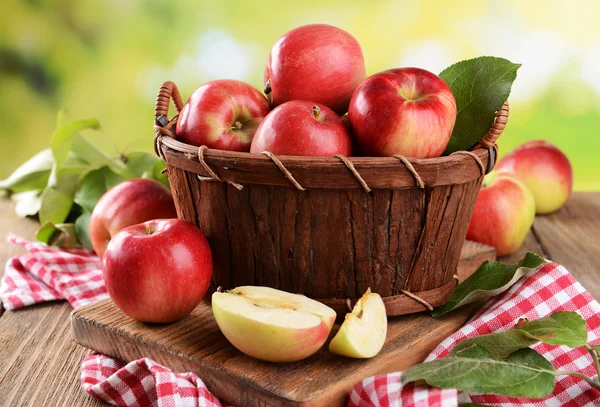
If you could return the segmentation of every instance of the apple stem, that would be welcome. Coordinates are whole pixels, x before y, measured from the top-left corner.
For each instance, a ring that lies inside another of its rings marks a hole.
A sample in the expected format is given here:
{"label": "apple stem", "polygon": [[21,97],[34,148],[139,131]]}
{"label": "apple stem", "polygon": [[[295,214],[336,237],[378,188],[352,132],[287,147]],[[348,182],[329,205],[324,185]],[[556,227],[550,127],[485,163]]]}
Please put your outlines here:
{"label": "apple stem", "polygon": [[319,119],[320,113],[320,109],[318,105],[315,105],[312,107],[313,115],[316,119]]}
{"label": "apple stem", "polygon": [[233,130],[241,130],[243,126],[243,125],[240,121],[236,120],[234,123],[234,125],[232,127]]}
{"label": "apple stem", "polygon": [[271,81],[269,80],[271,79],[267,80],[266,85],[265,83],[264,93],[268,95],[272,90],[271,85]]}

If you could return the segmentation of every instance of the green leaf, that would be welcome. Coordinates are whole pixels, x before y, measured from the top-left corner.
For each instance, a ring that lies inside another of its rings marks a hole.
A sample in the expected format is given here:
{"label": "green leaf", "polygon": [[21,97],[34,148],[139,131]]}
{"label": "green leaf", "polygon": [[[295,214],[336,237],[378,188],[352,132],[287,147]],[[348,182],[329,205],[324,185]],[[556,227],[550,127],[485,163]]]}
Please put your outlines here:
{"label": "green leaf", "polygon": [[455,388],[461,391],[477,393],[492,393],[518,397],[541,398],[551,394],[554,388],[555,371],[551,363],[532,349],[521,349],[511,354],[505,359],[495,356],[484,348],[479,346],[474,346],[440,359],[413,366],[404,372],[401,380],[403,384],[422,380],[433,386],[444,388]]}
{"label": "green leaf", "polygon": [[146,152],[133,152],[126,155],[125,159],[126,163],[126,168],[120,172],[125,178],[138,178],[148,174],[152,175],[155,166],[160,159],[156,155]]}
{"label": "green leaf", "polygon": [[73,205],[73,197],[70,195],[65,193],[54,187],[47,187],[43,192],[41,196],[41,206],[39,211],[40,223],[45,224],[49,222],[56,224],[61,223],[67,218]]}
{"label": "green leaf", "polygon": [[97,202],[106,191],[126,179],[124,177],[116,173],[107,166],[105,166],[98,169],[88,172],[81,181],[80,186],[75,195],[74,201],[85,210],[91,213],[93,210]]}
{"label": "green leaf", "polygon": [[70,249],[78,246],[79,242],[76,234],[74,225],[70,223],[68,224],[61,224],[55,225],[50,222],[48,222],[39,229],[36,234],[36,239],[49,245],[57,246],[63,248]]}
{"label": "green leaf", "polygon": [[58,168],[60,168],[70,152],[73,141],[73,137],[80,131],[87,129],[99,129],[101,124],[95,119],[86,119],[71,122],[58,126],[51,138],[50,145],[51,150]]}
{"label": "green leaf", "polygon": [[493,261],[486,261],[479,267],[475,273],[459,284],[456,287],[448,303],[434,309],[430,314],[434,317],[438,317],[464,305],[480,300],[486,299],[499,294],[505,291],[509,288],[524,275],[546,263],[544,259],[533,253],[528,252],[518,265],[509,265]]}
{"label": "green leaf", "polygon": [[508,331],[489,334],[466,339],[461,341],[453,348],[451,353],[454,354],[468,348],[475,346],[479,346],[483,347],[492,354],[497,357],[504,358],[520,349],[526,348],[538,342],[538,340],[531,338],[523,331],[519,329],[514,329]]}
{"label": "green leaf", "polygon": [[89,212],[85,212],[77,218],[75,222],[75,230],[78,239],[81,245],[89,249],[93,250],[93,248],[89,231],[89,226],[91,215]]}
{"label": "green leaf", "polygon": [[600,354],[600,344],[596,345],[591,345],[592,350],[593,349]]}
{"label": "green leaf", "polygon": [[96,167],[109,164],[114,158],[86,138],[82,134],[77,134],[72,138],[71,152],[72,154],[86,163],[91,167]]}
{"label": "green leaf", "polygon": [[36,215],[40,211],[41,205],[41,197],[42,191],[28,191],[12,195],[11,199],[16,202],[15,209],[15,213],[19,216],[23,217]]}
{"label": "green leaf", "polygon": [[520,330],[533,338],[545,343],[553,345],[565,345],[572,348],[587,346],[588,336],[586,328],[586,322],[581,315],[575,312],[556,312],[548,317],[530,321],[523,325]]}
{"label": "green leaf", "polygon": [[0,181],[0,190],[8,190],[14,193],[17,193],[34,190],[42,190],[47,184],[54,162],[51,150],[46,148],[38,153],[15,170],[7,179]]}
{"label": "green leaf", "polygon": [[51,222],[47,222],[40,227],[36,233],[35,237],[39,241],[51,245],[55,235],[61,231]]}
{"label": "green leaf", "polygon": [[487,134],[495,120],[496,113],[507,99],[510,93],[512,84],[516,78],[517,71],[521,65],[513,63],[503,58],[486,56],[459,62],[445,69],[439,75],[448,85],[452,91],[456,100],[457,108],[456,122],[451,137],[444,153],[446,155],[462,150],[469,150],[474,146]]}

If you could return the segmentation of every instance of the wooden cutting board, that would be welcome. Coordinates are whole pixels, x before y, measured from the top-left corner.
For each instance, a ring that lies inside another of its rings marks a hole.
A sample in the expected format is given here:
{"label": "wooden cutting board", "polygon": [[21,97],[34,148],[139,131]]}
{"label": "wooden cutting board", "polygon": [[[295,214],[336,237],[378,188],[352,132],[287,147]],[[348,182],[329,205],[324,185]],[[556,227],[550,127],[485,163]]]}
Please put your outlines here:
{"label": "wooden cutting board", "polygon": [[[376,357],[365,360],[348,359],[329,353],[326,344],[318,353],[307,359],[294,363],[276,364],[258,361],[236,350],[219,331],[208,302],[202,302],[191,315],[176,323],[164,325],[139,323],[129,318],[118,309],[111,300],[104,300],[73,311],[71,315],[72,336],[75,342],[94,350],[125,361],[148,357],[178,372],[193,371],[199,375],[212,393],[222,400],[235,406],[344,406],[351,387],[365,377],[402,370],[423,360],[439,342],[462,326],[476,311],[477,305],[468,306],[435,320],[424,313],[389,318],[388,332],[385,346]],[[494,248],[467,241],[464,245],[458,272],[460,279],[466,278],[485,260],[496,258]],[[332,331],[332,336],[338,330],[338,323]]]}

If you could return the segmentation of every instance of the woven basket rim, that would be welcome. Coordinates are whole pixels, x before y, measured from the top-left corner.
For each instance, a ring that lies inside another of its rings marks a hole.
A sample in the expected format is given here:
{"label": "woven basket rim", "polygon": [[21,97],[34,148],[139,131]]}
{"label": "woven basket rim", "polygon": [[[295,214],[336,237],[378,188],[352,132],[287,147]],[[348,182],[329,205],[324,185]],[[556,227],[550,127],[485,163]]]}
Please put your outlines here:
{"label": "woven basket rim", "polygon": [[[369,188],[385,188],[396,189],[420,187],[414,173],[415,171],[426,187],[466,183],[483,176],[487,170],[491,149],[479,148],[473,151],[433,158],[405,158],[415,168],[413,173],[404,162],[395,157],[346,157]],[[184,143],[164,135],[157,138],[157,149],[167,165],[176,167],[198,175],[204,179],[209,179],[241,185],[252,184],[295,187],[293,183],[271,159],[265,155],[204,148],[202,164],[199,159],[199,147]],[[339,157],[277,156],[278,160],[302,188],[360,189],[364,187],[347,165]],[[207,170],[207,166],[212,170],[213,175]],[[475,157],[479,158],[480,164]]]}

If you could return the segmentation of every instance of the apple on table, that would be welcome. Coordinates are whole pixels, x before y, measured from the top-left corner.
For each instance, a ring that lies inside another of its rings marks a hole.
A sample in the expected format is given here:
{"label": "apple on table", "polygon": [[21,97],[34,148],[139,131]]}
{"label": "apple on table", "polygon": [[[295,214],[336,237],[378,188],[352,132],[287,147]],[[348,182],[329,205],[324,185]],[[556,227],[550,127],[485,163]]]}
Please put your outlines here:
{"label": "apple on table", "polygon": [[573,173],[571,165],[567,157],[559,148],[544,140],[536,140],[525,143],[506,155],[498,163],[495,169],[506,171],[512,174],[528,187],[533,195],[537,214],[548,214],[554,212],[564,206],[572,191]]}
{"label": "apple on table", "polygon": [[272,362],[293,362],[309,357],[320,349],[328,338],[336,318],[336,312],[328,306],[304,296],[266,287],[254,286],[242,286],[226,292],[215,292],[212,297],[212,308],[215,319],[221,331],[231,344],[244,353],[257,359]]}
{"label": "apple on table", "polygon": [[522,244],[533,223],[535,216],[535,204],[533,196],[527,187],[516,178],[507,172],[496,170],[485,176],[477,198],[473,214],[469,224],[466,238],[495,247],[498,256],[510,254],[516,251]]}
{"label": "apple on table", "polygon": [[123,312],[137,321],[157,323],[169,323],[185,317],[199,304],[208,289],[212,275],[212,254],[207,240],[199,229],[186,221],[177,219],[154,220],[128,227],[118,232],[111,240],[102,259],[104,280],[110,297]]}
{"label": "apple on table", "polygon": [[104,193],[96,205],[91,215],[89,228],[92,245],[97,255],[102,258],[110,239],[123,228],[141,223],[152,219],[167,218],[176,218],[177,214],[172,195],[169,189],[158,181],[142,178],[136,178],[120,183]]}

